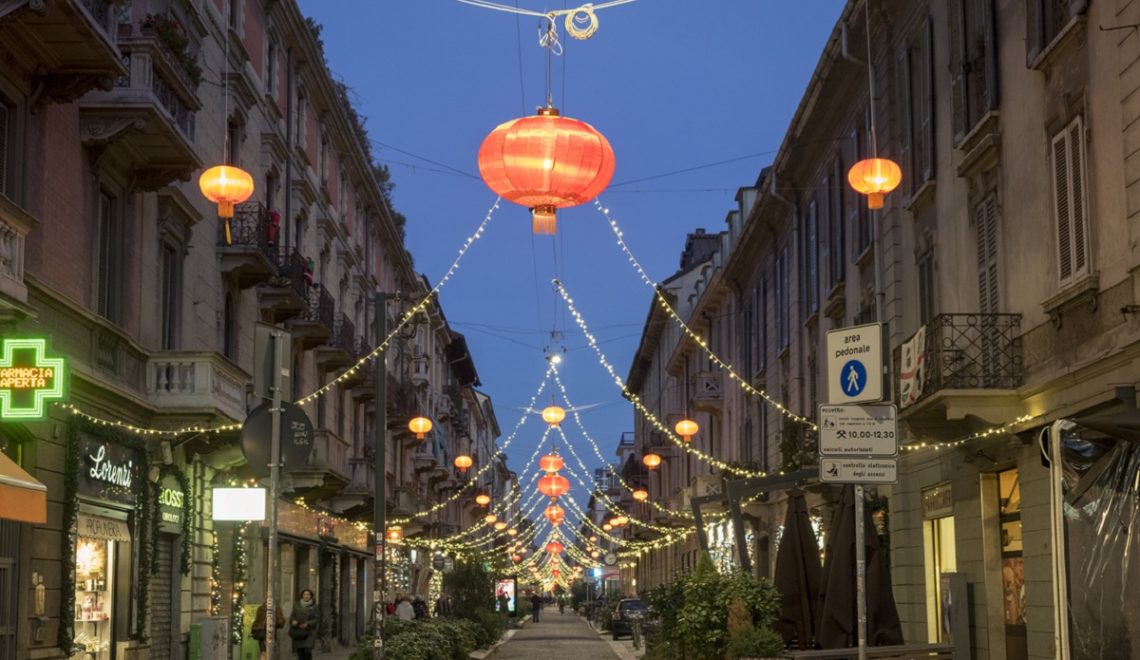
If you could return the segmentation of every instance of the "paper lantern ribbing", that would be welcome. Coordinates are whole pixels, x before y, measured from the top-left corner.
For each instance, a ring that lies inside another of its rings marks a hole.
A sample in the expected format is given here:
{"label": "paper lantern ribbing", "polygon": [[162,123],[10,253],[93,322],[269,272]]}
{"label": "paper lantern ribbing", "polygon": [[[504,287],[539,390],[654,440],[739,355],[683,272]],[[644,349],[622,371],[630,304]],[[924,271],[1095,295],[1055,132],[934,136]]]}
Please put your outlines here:
{"label": "paper lantern ribbing", "polygon": [[532,209],[534,234],[555,234],[557,208],[575,206],[591,200],[603,191],[612,179],[615,163],[613,149],[603,135],[587,123],[559,115],[558,109],[546,107],[538,110],[537,115],[510,120],[496,127],[483,141],[478,154],[478,164],[481,176],[488,187],[497,194],[515,203]]}
{"label": "paper lantern ribbing", "polygon": [[858,192],[868,196],[868,209],[882,209],[885,194],[891,192],[901,183],[902,177],[901,169],[898,164],[889,159],[881,158],[870,158],[855,163],[848,172],[848,181],[852,188]]}
{"label": "paper lantern ribbing", "polygon": [[568,480],[560,475],[556,474],[549,474],[538,479],[538,491],[543,494],[549,497],[553,500],[569,491],[570,485]]}
{"label": "paper lantern ribbing", "polygon": [[543,456],[540,460],[540,468],[548,473],[555,473],[564,467],[564,461],[557,453],[552,453]]}
{"label": "paper lantern ribbing", "polygon": [[427,433],[431,431],[433,427],[433,424],[431,420],[422,416],[418,416],[413,418],[409,421],[408,428],[415,434],[417,439],[424,439]]}

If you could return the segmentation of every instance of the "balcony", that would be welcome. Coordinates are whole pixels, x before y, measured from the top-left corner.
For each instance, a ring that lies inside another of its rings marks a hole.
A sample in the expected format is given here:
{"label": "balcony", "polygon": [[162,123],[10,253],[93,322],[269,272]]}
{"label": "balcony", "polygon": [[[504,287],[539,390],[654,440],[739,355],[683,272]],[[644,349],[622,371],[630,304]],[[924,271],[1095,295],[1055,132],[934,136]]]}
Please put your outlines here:
{"label": "balcony", "polygon": [[[947,422],[967,422],[967,416],[980,418],[991,424],[1006,422],[1023,412],[1016,390],[1022,385],[1023,367],[1020,332],[1021,315],[1017,314],[944,314],[936,317],[923,329],[894,351],[895,401],[899,406],[901,417],[915,430],[939,433],[958,433],[968,428],[948,428]],[[902,374],[902,354],[911,344],[921,357],[922,368]]]}
{"label": "balcony", "polygon": [[221,271],[226,276],[232,275],[241,289],[267,282],[278,275],[277,264],[278,254],[276,229],[271,222],[271,211],[258,201],[236,205],[234,216],[231,221],[231,243],[227,244],[224,223],[218,222],[218,249]]}
{"label": "balcony", "polygon": [[430,362],[426,356],[418,356],[412,359],[412,382],[418,387],[430,387]]}
{"label": "balcony", "polygon": [[308,290],[305,306],[301,314],[288,322],[287,326],[293,336],[294,341],[299,342],[307,351],[332,339],[335,326],[335,304],[331,295],[322,284],[315,284]]}
{"label": "balcony", "polygon": [[397,487],[392,489],[392,496],[388,502],[389,515],[403,517],[411,516],[422,508],[420,500],[411,490],[405,487]]}
{"label": "balcony", "polygon": [[270,279],[265,286],[258,288],[259,300],[262,316],[267,318],[273,323],[282,323],[302,313],[305,309],[312,274],[307,265],[307,261],[296,249],[282,250],[278,253],[277,268],[277,276]]}
{"label": "balcony", "polygon": [[[356,361],[357,339],[354,325],[350,319],[342,313],[337,316],[334,325],[331,340],[317,349],[316,354],[317,361],[322,369],[330,371],[350,366]],[[355,379],[359,372],[352,377]]]}
{"label": "balcony", "polygon": [[116,79],[110,90],[89,92],[80,101],[81,136],[84,143],[99,160],[114,150],[125,164],[140,190],[156,190],[176,180],[188,181],[202,163],[194,148],[196,111],[201,107],[195,84],[188,76],[183,66],[156,35],[144,34],[122,37],[119,44],[127,74]]}
{"label": "balcony", "polygon": [[148,359],[146,366],[146,391],[148,400],[163,411],[191,414],[214,414],[223,416],[235,422],[241,422],[246,416],[246,387],[250,380],[250,376],[216,352],[181,352],[167,351]]}
{"label": "balcony", "polygon": [[54,102],[70,103],[92,89],[110,89],[113,81],[127,73],[116,43],[117,39],[118,3],[111,0],[10,0],[0,3],[0,22],[3,26],[5,44],[11,52],[19,53],[38,65],[35,75],[38,79],[32,86],[42,85],[42,96]]}
{"label": "balcony", "polygon": [[27,289],[24,279],[25,241],[27,235],[37,223],[35,219],[4,195],[0,194],[0,323],[21,321],[28,316],[27,299]]}
{"label": "balcony", "polygon": [[724,375],[722,371],[717,371],[702,372],[693,378],[692,389],[690,397],[691,406],[693,410],[719,414],[722,410],[724,395]]}
{"label": "balcony", "polygon": [[353,456],[348,459],[350,474],[349,482],[339,494],[332,498],[330,505],[334,510],[349,518],[362,517],[370,519],[373,512],[375,485],[375,475],[374,462],[371,457],[359,457]]}
{"label": "balcony", "polygon": [[[375,380],[375,372],[383,363],[384,355],[382,354],[368,361],[358,367],[353,375],[346,379],[346,386],[351,388],[353,398],[358,401],[366,401],[374,399],[376,395]],[[371,344],[363,339],[359,339],[357,353],[358,359],[369,353],[374,348]]]}
{"label": "balcony", "polygon": [[339,493],[348,485],[352,473],[349,462],[350,444],[330,430],[321,429],[314,432],[313,449],[308,461],[304,465],[288,469],[292,477],[294,493],[315,500],[325,499]]}

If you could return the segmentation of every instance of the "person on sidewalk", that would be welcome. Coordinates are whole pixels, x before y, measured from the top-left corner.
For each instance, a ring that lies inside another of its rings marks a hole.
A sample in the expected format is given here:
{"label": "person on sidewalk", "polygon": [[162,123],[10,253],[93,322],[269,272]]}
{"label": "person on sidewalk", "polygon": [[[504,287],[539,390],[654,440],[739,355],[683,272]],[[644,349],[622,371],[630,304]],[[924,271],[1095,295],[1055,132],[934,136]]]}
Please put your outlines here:
{"label": "person on sidewalk", "polygon": [[565,606],[565,602],[564,598],[560,597],[558,599],[558,607],[560,615],[564,615]]}
{"label": "person on sidewalk", "polygon": [[[260,650],[260,658],[264,660],[266,649],[266,637],[267,627],[266,623],[267,615],[267,606],[263,601],[256,612],[251,628],[251,636],[258,641]],[[284,625],[284,618],[281,608],[279,607],[275,609],[276,629],[281,629]]]}
{"label": "person on sidewalk", "polygon": [[448,617],[451,613],[451,609],[449,597],[442,593],[437,600],[435,606],[435,615],[439,617]]}
{"label": "person on sidewalk", "polygon": [[319,622],[319,612],[313,592],[308,589],[303,589],[299,600],[294,607],[290,620],[290,629],[289,634],[292,641],[293,648],[299,660],[312,660],[312,652],[316,641]]}
{"label": "person on sidewalk", "polygon": [[539,616],[543,603],[542,599],[536,591],[531,597],[532,609],[532,622],[536,623],[539,622]]}
{"label": "person on sidewalk", "polygon": [[396,608],[396,615],[400,620],[409,621],[415,619],[415,610],[407,595],[400,598],[399,603]]}

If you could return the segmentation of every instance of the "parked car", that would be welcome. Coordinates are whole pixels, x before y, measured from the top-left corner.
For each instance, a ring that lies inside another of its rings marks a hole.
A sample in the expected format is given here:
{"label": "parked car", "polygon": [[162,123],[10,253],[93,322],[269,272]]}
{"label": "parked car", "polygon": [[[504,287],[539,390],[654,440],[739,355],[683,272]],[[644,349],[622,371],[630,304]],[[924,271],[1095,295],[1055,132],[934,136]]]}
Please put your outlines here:
{"label": "parked car", "polygon": [[640,599],[623,599],[617,604],[612,613],[611,628],[612,638],[616,641],[622,635],[632,635],[632,626],[634,617],[639,618],[644,622],[648,617],[648,606]]}

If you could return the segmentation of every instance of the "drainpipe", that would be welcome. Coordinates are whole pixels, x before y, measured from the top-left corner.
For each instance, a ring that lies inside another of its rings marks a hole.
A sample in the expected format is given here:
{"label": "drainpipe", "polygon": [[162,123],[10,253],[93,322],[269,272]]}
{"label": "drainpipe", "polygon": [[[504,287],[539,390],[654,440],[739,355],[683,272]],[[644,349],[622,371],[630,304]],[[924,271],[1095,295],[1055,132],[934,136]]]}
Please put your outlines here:
{"label": "drainpipe", "polygon": [[840,51],[841,57],[846,60],[861,66],[866,66],[867,62],[852,54],[849,47],[849,35],[848,24],[845,19],[841,24],[840,43],[841,48]]}

